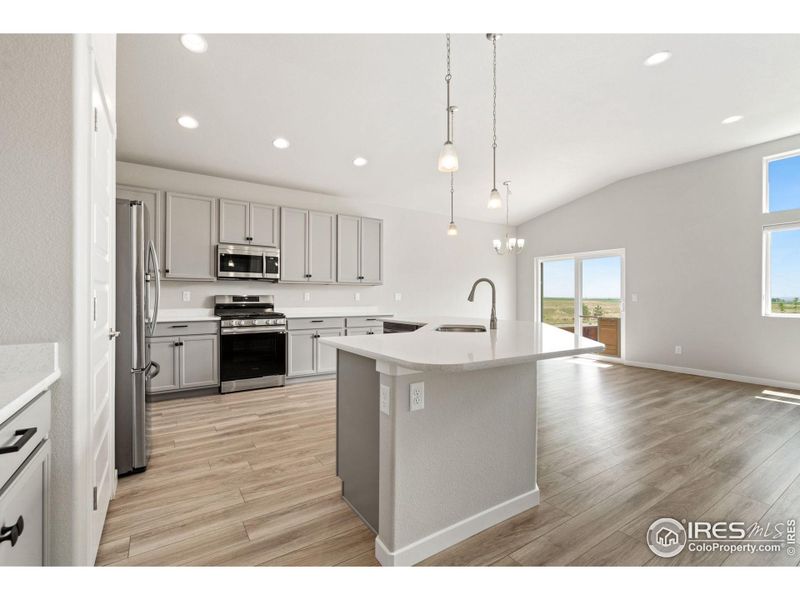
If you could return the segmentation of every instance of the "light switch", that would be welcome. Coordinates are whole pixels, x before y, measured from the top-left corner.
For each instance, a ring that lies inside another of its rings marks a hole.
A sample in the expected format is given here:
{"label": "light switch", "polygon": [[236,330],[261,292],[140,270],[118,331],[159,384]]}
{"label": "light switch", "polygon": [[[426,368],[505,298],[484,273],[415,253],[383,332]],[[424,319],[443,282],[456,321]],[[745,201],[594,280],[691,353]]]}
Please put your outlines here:
{"label": "light switch", "polygon": [[354,298],[356,302],[360,301],[360,294],[361,293],[357,292],[354,294]]}
{"label": "light switch", "polygon": [[411,383],[409,389],[410,411],[416,411],[424,409],[424,382]]}
{"label": "light switch", "polygon": [[310,292],[305,292],[304,295],[304,300],[305,302],[309,302],[311,300],[311,296]]}
{"label": "light switch", "polygon": [[674,351],[675,354],[677,355],[681,355],[682,353],[682,346],[678,345],[676,345]]}
{"label": "light switch", "polygon": [[383,414],[390,415],[390,390],[389,386],[381,384],[380,387],[380,410]]}
{"label": "light switch", "polygon": [[400,302],[402,299],[402,294],[399,292],[395,292],[394,296],[395,302]]}

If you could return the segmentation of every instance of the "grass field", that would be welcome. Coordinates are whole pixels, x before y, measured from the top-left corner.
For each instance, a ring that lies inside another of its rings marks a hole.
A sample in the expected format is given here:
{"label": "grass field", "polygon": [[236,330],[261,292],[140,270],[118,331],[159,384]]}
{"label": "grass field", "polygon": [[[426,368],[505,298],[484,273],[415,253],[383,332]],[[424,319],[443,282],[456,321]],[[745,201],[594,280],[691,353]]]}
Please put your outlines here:
{"label": "grass field", "polygon": [[[557,325],[572,325],[574,322],[574,298],[551,298],[545,297],[542,304],[543,310],[543,320],[547,323]],[[596,299],[584,299],[583,303],[583,314],[587,315],[619,318],[621,316],[619,299],[600,298]]]}
{"label": "grass field", "polygon": [[781,313],[800,313],[800,300],[796,299],[788,299],[780,300],[772,299],[772,312],[780,314]]}

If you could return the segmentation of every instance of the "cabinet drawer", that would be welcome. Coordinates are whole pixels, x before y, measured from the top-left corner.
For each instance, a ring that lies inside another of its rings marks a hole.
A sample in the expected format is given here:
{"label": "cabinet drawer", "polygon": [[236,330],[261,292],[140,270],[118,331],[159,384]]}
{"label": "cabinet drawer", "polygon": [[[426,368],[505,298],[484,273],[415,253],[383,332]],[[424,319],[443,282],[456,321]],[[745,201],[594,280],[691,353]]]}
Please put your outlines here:
{"label": "cabinet drawer", "polygon": [[22,530],[18,535],[16,542],[12,547],[10,540],[0,543],[0,566],[42,566],[46,564],[47,499],[48,490],[50,442],[45,441],[14,476],[6,486],[0,489],[0,527],[9,528],[22,525]]}
{"label": "cabinet drawer", "polygon": [[166,336],[203,335],[212,334],[218,333],[218,321],[194,321],[190,322],[171,322],[157,323],[153,337]]}
{"label": "cabinet drawer", "polygon": [[14,473],[42,440],[48,437],[50,426],[50,412],[51,400],[50,391],[45,391],[8,420],[0,425],[0,449],[11,447],[21,442],[25,434],[16,435],[18,431],[28,432],[35,427],[35,431],[17,451],[0,453],[0,488],[11,478]]}
{"label": "cabinet drawer", "polygon": [[383,325],[381,320],[383,317],[368,316],[370,317],[347,317],[347,328],[360,327],[373,327],[382,328]]}
{"label": "cabinet drawer", "polygon": [[301,319],[288,319],[288,329],[291,330],[314,329],[325,329],[332,328],[341,329],[345,327],[345,318],[303,318]]}

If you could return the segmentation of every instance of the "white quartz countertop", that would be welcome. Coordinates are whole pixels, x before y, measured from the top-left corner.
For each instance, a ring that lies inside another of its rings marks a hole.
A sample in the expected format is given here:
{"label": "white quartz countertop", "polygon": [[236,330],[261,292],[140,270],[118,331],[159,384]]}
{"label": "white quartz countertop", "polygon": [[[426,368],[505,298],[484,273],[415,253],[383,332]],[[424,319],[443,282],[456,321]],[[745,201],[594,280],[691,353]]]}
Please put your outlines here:
{"label": "white quartz countertop", "polygon": [[28,344],[0,346],[0,425],[39,394],[49,388],[61,375],[58,363],[58,348],[56,343],[41,343],[37,344]]}
{"label": "white quartz countertop", "polygon": [[[550,358],[603,351],[605,345],[544,323],[521,321],[499,321],[497,330],[490,330],[488,319],[449,317],[393,317],[388,321],[421,324],[421,328],[413,332],[370,336],[360,336],[333,338],[320,338],[320,343],[355,354],[398,365],[411,370],[422,371],[466,371],[532,362]],[[444,332],[434,331],[440,325],[459,325],[484,325],[487,331],[478,333]]]}
{"label": "white quartz countertop", "polygon": [[197,308],[192,308],[188,309],[160,309],[157,318],[157,323],[205,321],[218,321],[221,319],[213,313],[213,309]]}
{"label": "white quartz countertop", "polygon": [[380,311],[377,307],[371,306],[353,306],[349,307],[276,307],[277,311],[285,314],[287,318],[320,318],[343,317],[372,316],[388,316],[391,314],[386,311]]}

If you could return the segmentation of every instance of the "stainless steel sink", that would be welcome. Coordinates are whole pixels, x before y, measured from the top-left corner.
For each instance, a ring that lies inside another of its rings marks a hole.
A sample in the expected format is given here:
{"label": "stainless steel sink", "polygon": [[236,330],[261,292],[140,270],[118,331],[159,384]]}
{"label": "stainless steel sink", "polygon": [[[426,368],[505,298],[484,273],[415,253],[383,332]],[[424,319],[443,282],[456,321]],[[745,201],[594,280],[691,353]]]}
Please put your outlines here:
{"label": "stainless steel sink", "polygon": [[436,331],[443,332],[486,332],[486,327],[479,325],[442,325],[436,329]]}

